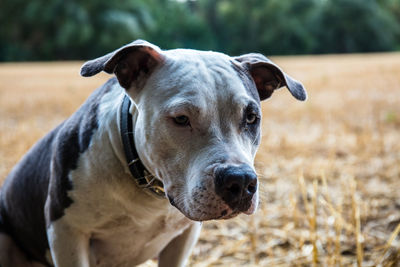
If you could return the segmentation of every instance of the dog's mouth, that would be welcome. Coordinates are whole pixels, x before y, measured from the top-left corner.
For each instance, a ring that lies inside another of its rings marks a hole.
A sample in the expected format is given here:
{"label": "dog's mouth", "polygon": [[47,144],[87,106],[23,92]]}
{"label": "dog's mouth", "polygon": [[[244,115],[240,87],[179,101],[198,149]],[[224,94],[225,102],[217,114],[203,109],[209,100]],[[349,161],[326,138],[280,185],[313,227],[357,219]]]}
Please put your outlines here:
{"label": "dog's mouth", "polygon": [[201,175],[201,179],[198,174],[185,180],[193,182],[196,181],[193,185],[189,182],[179,184],[168,182],[169,180],[165,183],[165,191],[170,204],[175,207],[184,215],[191,220],[200,221],[228,219],[232,218],[241,213],[249,215],[254,213],[258,205],[258,183],[256,174],[249,165],[222,165],[219,163],[208,167]]}
{"label": "dog's mouth", "polygon": [[[181,213],[191,220],[196,221],[221,220],[225,220],[233,218],[242,213],[249,215],[253,214],[257,208],[258,200],[255,195],[254,199],[248,200],[252,203],[247,203],[240,207],[232,208],[228,205],[221,199],[216,199],[218,198],[214,196],[210,196],[209,201],[202,201],[193,197],[188,201],[177,203],[176,198],[172,197],[171,195],[167,195],[169,201],[171,205],[178,209]],[[248,208],[243,209],[244,205]]]}

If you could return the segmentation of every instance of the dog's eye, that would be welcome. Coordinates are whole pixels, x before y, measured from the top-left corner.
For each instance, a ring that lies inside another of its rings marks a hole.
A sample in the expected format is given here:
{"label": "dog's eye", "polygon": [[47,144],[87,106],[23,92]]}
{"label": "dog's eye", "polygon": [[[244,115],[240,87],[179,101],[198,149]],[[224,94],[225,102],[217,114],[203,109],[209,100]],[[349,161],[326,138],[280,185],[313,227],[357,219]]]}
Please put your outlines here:
{"label": "dog's eye", "polygon": [[253,124],[257,122],[257,118],[258,119],[256,114],[252,112],[248,112],[250,113],[247,113],[246,118],[246,123],[249,124]]}
{"label": "dog's eye", "polygon": [[177,125],[182,126],[189,126],[190,124],[189,118],[187,116],[183,115],[181,116],[174,117],[174,121]]}

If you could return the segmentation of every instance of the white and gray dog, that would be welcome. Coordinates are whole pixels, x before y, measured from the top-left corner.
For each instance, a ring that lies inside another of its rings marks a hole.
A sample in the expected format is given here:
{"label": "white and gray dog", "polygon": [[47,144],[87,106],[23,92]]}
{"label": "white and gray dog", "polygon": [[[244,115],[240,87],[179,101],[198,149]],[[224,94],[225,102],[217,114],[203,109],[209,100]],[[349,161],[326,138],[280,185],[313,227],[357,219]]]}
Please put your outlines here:
{"label": "white and gray dog", "polygon": [[132,266],[157,257],[160,266],[183,266],[198,238],[202,221],[231,218],[240,213],[251,214],[255,212],[258,202],[258,182],[254,167],[254,158],[260,141],[261,101],[269,98],[276,89],[285,86],[297,100],[306,100],[306,93],[302,84],[290,77],[263,55],[253,54],[231,57],[221,53],[182,49],[165,51],[145,41],[138,40],[104,56],[87,62],[81,67],[81,76],[92,76],[102,71],[116,76],[95,91],[77,111],[33,146],[9,174],[0,192],[0,263],[1,267],[18,266]]}

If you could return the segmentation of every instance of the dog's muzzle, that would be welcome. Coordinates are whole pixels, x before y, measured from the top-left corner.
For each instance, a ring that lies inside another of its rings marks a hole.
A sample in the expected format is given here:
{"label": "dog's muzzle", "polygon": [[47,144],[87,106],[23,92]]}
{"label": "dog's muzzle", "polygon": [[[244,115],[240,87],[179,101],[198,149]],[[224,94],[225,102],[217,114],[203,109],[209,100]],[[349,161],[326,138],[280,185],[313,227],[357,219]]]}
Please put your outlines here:
{"label": "dog's muzzle", "polygon": [[215,190],[216,192],[232,210],[237,211],[243,212],[247,211],[250,207],[252,203],[252,199],[257,190],[257,176],[255,172],[247,165],[242,165],[238,166],[234,166],[222,167],[216,169],[215,174]]}

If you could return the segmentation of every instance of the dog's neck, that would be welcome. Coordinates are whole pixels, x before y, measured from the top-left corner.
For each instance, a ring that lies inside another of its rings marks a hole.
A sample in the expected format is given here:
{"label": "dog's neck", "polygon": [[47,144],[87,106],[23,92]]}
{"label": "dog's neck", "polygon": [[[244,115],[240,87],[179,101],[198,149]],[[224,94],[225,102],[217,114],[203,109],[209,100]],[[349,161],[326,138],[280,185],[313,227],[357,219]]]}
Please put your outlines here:
{"label": "dog's neck", "polygon": [[140,159],[135,146],[134,139],[134,133],[132,116],[130,112],[131,101],[127,95],[125,95],[121,106],[120,128],[122,141],[125,154],[128,166],[133,178],[138,186],[144,190],[147,190],[159,197],[165,198],[165,193],[162,181],[148,171]]}

